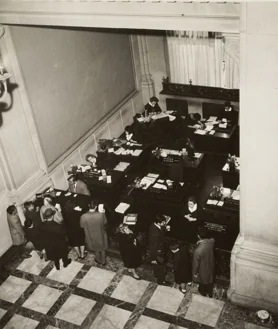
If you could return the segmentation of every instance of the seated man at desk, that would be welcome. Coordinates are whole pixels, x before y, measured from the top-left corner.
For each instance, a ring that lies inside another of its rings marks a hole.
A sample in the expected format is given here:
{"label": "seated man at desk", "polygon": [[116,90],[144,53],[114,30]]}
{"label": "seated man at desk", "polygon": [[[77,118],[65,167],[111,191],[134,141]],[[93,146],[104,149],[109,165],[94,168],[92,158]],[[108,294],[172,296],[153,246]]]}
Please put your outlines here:
{"label": "seated man at desk", "polygon": [[189,113],[185,119],[185,123],[187,127],[192,128],[199,129],[203,129],[205,127],[204,123],[201,122],[201,115],[198,113]]}
{"label": "seated man at desk", "polygon": [[91,154],[87,154],[85,158],[88,163],[89,163],[92,168],[92,169],[96,169],[97,167],[97,157],[95,155]]}
{"label": "seated man at desk", "polygon": [[151,96],[149,103],[148,102],[145,106],[145,114],[146,116],[152,113],[161,113],[162,111],[158,104],[159,101],[157,97],[153,96],[152,98]]}
{"label": "seated man at desk", "polygon": [[225,102],[225,107],[224,112],[222,116],[222,119],[227,119],[225,120],[229,122],[233,125],[237,124],[238,116],[237,112],[235,111],[233,106],[232,106],[230,102]]}
{"label": "seated man at desk", "polygon": [[69,183],[69,187],[68,191],[72,193],[87,195],[91,196],[90,195],[90,192],[86,184],[82,181],[78,179],[77,178],[76,176],[72,175],[68,178]]}

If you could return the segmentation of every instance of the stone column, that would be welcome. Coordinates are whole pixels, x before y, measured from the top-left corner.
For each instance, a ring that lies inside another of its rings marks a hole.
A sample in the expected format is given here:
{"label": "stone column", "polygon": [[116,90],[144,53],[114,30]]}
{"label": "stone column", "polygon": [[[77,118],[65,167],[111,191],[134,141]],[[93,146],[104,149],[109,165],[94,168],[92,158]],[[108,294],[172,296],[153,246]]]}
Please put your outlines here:
{"label": "stone column", "polygon": [[231,264],[231,283],[228,293],[228,297],[232,302],[245,306],[277,312],[278,308],[278,182],[278,174],[277,170],[278,156],[277,148],[278,138],[277,130],[278,124],[278,24],[277,16],[278,3],[241,3],[240,52],[241,60],[240,93],[241,129],[241,180],[240,184],[241,194],[240,234],[232,251]]}
{"label": "stone column", "polygon": [[144,103],[145,104],[149,101],[150,97],[154,96],[155,94],[154,82],[151,75],[150,70],[149,59],[148,54],[147,37],[144,35],[139,35],[138,38],[139,51],[141,68],[142,76],[141,84],[142,90],[142,95]]}

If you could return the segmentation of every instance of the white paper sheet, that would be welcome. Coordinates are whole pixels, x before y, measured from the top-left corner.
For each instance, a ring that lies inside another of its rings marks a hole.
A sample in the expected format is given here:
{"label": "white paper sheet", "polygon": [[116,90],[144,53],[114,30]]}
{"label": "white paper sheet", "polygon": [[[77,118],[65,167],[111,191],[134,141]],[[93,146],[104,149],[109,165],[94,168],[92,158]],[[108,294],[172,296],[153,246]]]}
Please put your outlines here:
{"label": "white paper sheet", "polygon": [[57,191],[59,192],[56,192],[56,196],[60,196],[62,192],[61,191]]}
{"label": "white paper sheet", "polygon": [[133,151],[133,156],[139,156],[142,152],[142,150],[141,149],[137,149]]}
{"label": "white paper sheet", "polygon": [[116,212],[123,214],[124,214],[127,209],[129,209],[130,205],[126,203],[121,202],[116,208],[115,211]]}
{"label": "white paper sheet", "polygon": [[216,116],[210,116],[208,120],[206,121],[214,122],[218,119],[217,118]]}
{"label": "white paper sheet", "polygon": [[198,129],[193,133],[201,135],[205,135],[206,133],[206,131],[204,130]]}

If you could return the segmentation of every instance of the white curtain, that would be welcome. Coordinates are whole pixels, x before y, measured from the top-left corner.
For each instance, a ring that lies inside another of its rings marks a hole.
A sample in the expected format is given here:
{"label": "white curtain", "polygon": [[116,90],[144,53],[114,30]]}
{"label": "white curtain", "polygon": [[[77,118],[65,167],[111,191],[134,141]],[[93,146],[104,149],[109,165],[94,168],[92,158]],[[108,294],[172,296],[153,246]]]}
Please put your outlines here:
{"label": "white curtain", "polygon": [[171,31],[167,32],[167,42],[169,58],[170,72],[170,80],[174,83],[189,84],[190,79],[194,85],[201,85],[217,87],[225,87],[224,60],[224,44],[221,38],[209,38],[209,32],[203,32]]}
{"label": "white curtain", "polygon": [[225,53],[224,59],[225,61],[225,71],[224,69],[225,78],[224,76],[225,82],[225,88],[235,89],[239,89],[239,66],[235,59],[226,52]]}

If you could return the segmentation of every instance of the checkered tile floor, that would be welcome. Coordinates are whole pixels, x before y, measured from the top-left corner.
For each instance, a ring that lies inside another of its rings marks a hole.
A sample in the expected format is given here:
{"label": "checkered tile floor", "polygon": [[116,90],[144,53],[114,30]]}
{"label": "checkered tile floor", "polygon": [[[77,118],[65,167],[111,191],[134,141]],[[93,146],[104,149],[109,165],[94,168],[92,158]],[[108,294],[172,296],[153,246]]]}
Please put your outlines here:
{"label": "checkered tile floor", "polygon": [[[169,329],[196,328],[203,329],[216,328],[223,329],[234,328],[259,329],[263,328],[243,320],[241,322],[242,327],[228,327],[234,317],[227,310],[226,302],[222,300],[210,299],[200,296],[194,289],[184,295],[177,289],[158,285],[142,279],[138,281],[127,275],[123,268],[111,270],[74,261],[65,269],[57,271],[50,262],[44,262],[32,251],[32,258],[23,260],[16,268],[12,269],[2,281],[0,288],[0,328],[11,329],[52,329],[56,328],[75,329],[79,328],[102,329]],[[246,310],[246,315],[251,315],[250,311]]]}

